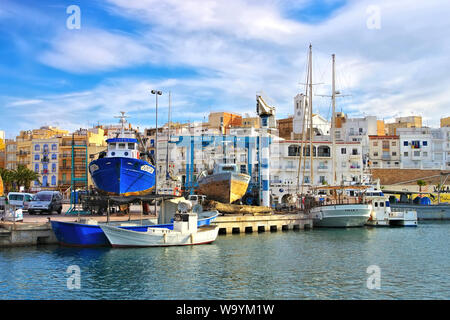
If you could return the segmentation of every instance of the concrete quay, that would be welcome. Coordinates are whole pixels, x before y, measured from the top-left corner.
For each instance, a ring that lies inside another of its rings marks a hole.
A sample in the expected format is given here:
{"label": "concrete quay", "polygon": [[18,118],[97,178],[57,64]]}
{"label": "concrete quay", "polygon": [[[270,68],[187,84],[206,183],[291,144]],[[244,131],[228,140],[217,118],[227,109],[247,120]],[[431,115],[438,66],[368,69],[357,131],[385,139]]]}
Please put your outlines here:
{"label": "concrete quay", "polygon": [[[245,233],[254,232],[267,232],[308,229],[313,227],[312,219],[301,213],[293,213],[289,212],[269,215],[257,215],[227,214],[216,218],[213,223],[219,226],[219,234]],[[58,244],[48,219],[59,221],[77,221],[77,216],[53,215],[32,215],[24,214],[24,218],[23,222],[0,222],[0,247],[7,247]],[[143,215],[131,212],[131,215],[114,215],[110,216],[110,221],[123,221],[156,218],[154,215]],[[107,216],[97,216],[87,215],[82,218],[90,218],[102,222],[107,222]]]}
{"label": "concrete quay", "polygon": [[222,216],[218,216],[213,223],[219,226],[219,234],[243,233],[262,232],[267,232],[311,229],[313,225],[312,219],[301,213],[282,213],[284,214],[261,215],[249,215],[227,214]]}

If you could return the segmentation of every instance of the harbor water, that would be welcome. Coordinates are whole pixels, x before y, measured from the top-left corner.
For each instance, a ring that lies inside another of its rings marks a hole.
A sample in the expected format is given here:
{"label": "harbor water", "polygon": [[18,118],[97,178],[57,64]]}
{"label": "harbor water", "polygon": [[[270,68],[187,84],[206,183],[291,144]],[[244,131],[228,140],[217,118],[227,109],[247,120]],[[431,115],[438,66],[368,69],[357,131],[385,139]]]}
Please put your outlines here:
{"label": "harbor water", "polygon": [[[450,222],[423,222],[416,228],[376,228],[320,229],[284,232],[222,235],[213,244],[185,247],[115,249],[111,248],[71,248],[56,246],[43,246],[0,249],[0,299],[336,299],[450,299]],[[374,288],[368,284],[374,267],[379,271],[379,286]]]}

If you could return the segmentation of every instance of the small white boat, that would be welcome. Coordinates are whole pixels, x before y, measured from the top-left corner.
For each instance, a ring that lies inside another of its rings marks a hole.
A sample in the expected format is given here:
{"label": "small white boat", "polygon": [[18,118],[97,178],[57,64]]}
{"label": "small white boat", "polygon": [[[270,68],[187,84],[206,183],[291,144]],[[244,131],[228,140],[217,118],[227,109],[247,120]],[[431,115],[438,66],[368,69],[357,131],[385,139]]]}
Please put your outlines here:
{"label": "small white boat", "polygon": [[417,212],[413,210],[392,210],[390,204],[388,197],[382,193],[382,191],[377,188],[366,191],[363,196],[365,200],[372,204],[372,209],[369,220],[366,223],[366,225],[371,226],[417,226]]}
{"label": "small white boat", "polygon": [[217,238],[218,232],[218,226],[214,225],[206,225],[198,227],[197,222],[198,218],[196,213],[177,213],[174,218],[173,229],[148,227],[147,232],[139,232],[106,225],[102,225],[101,228],[112,246],[115,247],[142,247],[165,246],[170,246],[193,245],[211,243]]}

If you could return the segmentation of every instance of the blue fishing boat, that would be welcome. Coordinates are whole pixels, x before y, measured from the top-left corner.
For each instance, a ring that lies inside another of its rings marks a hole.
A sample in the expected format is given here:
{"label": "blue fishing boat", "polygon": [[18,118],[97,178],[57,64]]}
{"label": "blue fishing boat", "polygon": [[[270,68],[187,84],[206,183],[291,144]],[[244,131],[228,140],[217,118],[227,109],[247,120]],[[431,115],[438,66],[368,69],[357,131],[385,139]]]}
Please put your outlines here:
{"label": "blue fishing boat", "polygon": [[89,163],[89,171],[95,185],[99,191],[111,195],[127,196],[144,195],[150,193],[155,186],[155,167],[148,162],[140,158],[140,154],[138,148],[138,143],[135,132],[131,130],[125,130],[126,116],[121,111],[120,122],[122,126],[120,131],[115,133],[115,137],[112,137],[106,140],[108,147],[107,152],[100,153],[99,158]]}
{"label": "blue fishing boat", "polygon": [[[69,222],[57,221],[51,221],[52,228],[59,243],[66,246],[87,247],[109,246],[110,244],[100,226],[108,223],[98,223],[92,219],[90,223]],[[173,223],[165,224],[151,224],[151,223],[140,225],[140,220],[136,221],[132,221],[110,222],[109,225],[117,226],[117,227],[129,230],[141,232],[146,232],[149,227],[154,228],[162,228],[173,229]],[[197,225],[200,226],[210,225],[213,220],[220,214],[216,211],[212,211],[210,212],[204,212],[203,215],[206,218],[198,219]]]}

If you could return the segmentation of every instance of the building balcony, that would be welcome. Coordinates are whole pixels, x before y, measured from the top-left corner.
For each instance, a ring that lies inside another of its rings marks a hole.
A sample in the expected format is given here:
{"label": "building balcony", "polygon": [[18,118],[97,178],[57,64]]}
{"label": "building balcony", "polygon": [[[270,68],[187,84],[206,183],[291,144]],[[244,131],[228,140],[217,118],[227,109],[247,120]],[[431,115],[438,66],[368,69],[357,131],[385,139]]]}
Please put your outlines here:
{"label": "building balcony", "polygon": [[326,171],[330,168],[327,166],[318,166],[317,169],[319,171]]}

